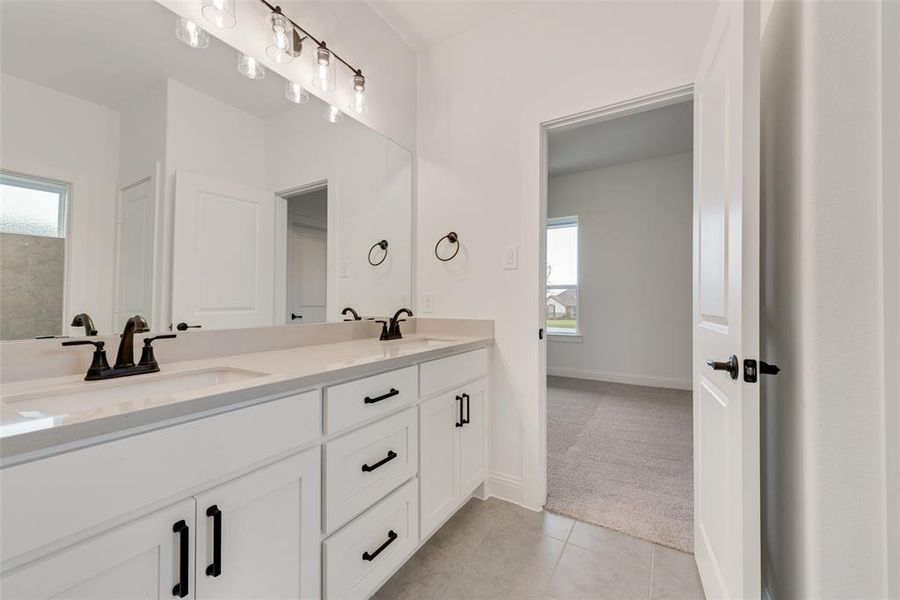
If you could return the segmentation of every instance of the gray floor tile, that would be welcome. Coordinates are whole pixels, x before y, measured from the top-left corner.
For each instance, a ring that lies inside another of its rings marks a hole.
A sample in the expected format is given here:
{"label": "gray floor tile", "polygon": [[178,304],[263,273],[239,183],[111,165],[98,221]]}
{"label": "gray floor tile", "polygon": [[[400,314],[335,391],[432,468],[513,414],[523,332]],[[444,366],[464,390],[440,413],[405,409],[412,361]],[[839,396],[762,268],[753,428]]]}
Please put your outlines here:
{"label": "gray floor tile", "polygon": [[651,552],[652,544],[648,542],[610,529],[582,522],[576,522],[568,541],[572,545],[595,552],[603,552],[611,555],[616,554],[630,555],[640,560],[649,559]]}
{"label": "gray floor tile", "polygon": [[543,589],[548,583],[565,545],[562,541],[542,535],[510,529],[494,528],[467,560],[465,567],[469,572],[476,571],[485,576],[516,581],[533,588]]}
{"label": "gray floor tile", "polygon": [[417,561],[415,555],[389,580],[382,587],[373,598],[373,600],[438,600],[458,570],[433,570],[426,572],[421,567],[421,561]]}
{"label": "gray floor tile", "polygon": [[654,544],[653,551],[653,565],[651,583],[651,600],[704,600],[705,598],[695,560],[693,555],[660,546]]}
{"label": "gray floor tile", "polygon": [[545,600],[545,596],[538,587],[528,583],[490,573],[473,565],[468,565],[455,575],[441,596],[441,600],[460,600],[464,599],[479,600]]}
{"label": "gray floor tile", "polygon": [[510,529],[545,535],[566,542],[573,527],[574,522],[571,518],[545,511],[536,512],[508,502],[506,508],[500,512],[495,527],[503,529]]}
{"label": "gray floor tile", "polygon": [[570,600],[645,600],[649,596],[651,551],[648,543],[646,556],[636,556],[631,552],[617,553],[615,545],[608,545],[598,552],[588,550],[569,544],[565,549],[548,587],[546,593],[555,598]]}

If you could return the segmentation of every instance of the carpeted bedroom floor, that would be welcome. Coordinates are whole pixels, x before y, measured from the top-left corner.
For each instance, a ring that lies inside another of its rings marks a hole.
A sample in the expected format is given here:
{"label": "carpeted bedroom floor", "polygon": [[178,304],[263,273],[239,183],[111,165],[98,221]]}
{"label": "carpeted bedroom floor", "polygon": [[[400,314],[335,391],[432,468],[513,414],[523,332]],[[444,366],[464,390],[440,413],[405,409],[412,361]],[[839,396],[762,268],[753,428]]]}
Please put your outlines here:
{"label": "carpeted bedroom floor", "polygon": [[548,376],[548,495],[547,510],[613,529],[659,544],[687,552],[693,552],[692,402],[690,391],[655,388]]}

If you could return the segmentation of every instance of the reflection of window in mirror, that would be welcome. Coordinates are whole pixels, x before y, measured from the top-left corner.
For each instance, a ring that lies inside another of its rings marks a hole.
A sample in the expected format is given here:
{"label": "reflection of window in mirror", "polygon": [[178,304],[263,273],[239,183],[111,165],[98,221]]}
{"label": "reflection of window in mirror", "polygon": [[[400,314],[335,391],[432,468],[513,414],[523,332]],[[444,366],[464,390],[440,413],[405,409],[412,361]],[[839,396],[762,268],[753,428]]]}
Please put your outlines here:
{"label": "reflection of window in mirror", "polygon": [[69,185],[37,178],[0,172],[0,340],[24,339],[62,334],[66,231],[66,213]]}

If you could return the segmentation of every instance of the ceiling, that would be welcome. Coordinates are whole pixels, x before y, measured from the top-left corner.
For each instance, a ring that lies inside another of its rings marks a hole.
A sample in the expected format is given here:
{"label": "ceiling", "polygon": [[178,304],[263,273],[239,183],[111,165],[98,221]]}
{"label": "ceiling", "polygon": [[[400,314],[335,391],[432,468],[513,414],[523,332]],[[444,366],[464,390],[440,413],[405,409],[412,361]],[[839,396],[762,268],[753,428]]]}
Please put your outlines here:
{"label": "ceiling", "polygon": [[[146,91],[168,76],[215,98],[226,99],[229,104],[264,119],[293,107],[283,97],[283,79],[270,71],[263,80],[249,80],[236,71],[237,51],[211,35],[209,48],[193,50],[175,37],[175,15],[152,0],[134,0],[126,2],[111,2],[107,0],[70,0],[66,2],[35,2],[31,0],[3,0],[0,4],[0,71],[113,109],[120,109],[127,100]],[[35,35],[34,24],[40,24],[39,35]],[[319,102],[312,98],[309,106]]]}
{"label": "ceiling", "polygon": [[455,35],[491,19],[524,3],[523,1],[512,0],[366,0],[367,4],[414,50],[423,51]]}
{"label": "ceiling", "polygon": [[689,151],[693,148],[693,103],[688,101],[593,124],[549,133],[549,174],[552,176],[599,168]]}

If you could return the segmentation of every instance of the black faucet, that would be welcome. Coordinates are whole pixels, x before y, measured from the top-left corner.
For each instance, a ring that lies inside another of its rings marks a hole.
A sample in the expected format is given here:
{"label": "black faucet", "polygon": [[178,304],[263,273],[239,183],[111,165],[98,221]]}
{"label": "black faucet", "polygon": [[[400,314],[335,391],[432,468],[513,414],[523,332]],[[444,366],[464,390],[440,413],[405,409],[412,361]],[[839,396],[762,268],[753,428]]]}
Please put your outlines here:
{"label": "black faucet", "polygon": [[349,319],[344,319],[344,321],[348,321],[352,320],[357,321],[361,320],[361,318],[355,309],[349,306],[344,308],[340,313],[345,316],[349,313],[353,316]]}
{"label": "black faucet", "polygon": [[152,342],[158,339],[168,339],[175,338],[176,334],[168,334],[145,338],[141,359],[138,364],[134,364],[133,352],[134,334],[148,332],[149,328],[145,319],[139,315],[134,315],[128,319],[122,334],[115,365],[110,367],[107,360],[103,341],[83,340],[77,340],[62,342],[63,346],[85,345],[90,344],[95,346],[92,362],[85,377],[86,380],[99,380],[155,372],[160,370],[153,352]]}
{"label": "black faucet", "polygon": [[400,315],[404,313],[409,317],[413,317],[413,312],[407,308],[401,308],[390,318],[389,322],[379,321],[383,326],[380,340],[388,340],[401,339],[402,337],[399,323],[403,322],[407,319],[399,319]]}
{"label": "black faucet", "polygon": [[77,327],[84,327],[85,331],[84,336],[96,336],[98,333],[89,314],[85,313],[79,313],[74,316],[70,326]]}

